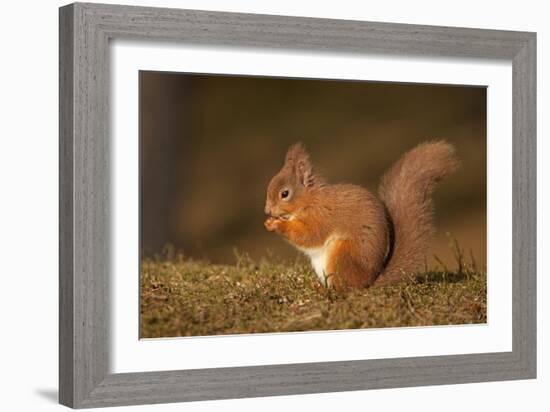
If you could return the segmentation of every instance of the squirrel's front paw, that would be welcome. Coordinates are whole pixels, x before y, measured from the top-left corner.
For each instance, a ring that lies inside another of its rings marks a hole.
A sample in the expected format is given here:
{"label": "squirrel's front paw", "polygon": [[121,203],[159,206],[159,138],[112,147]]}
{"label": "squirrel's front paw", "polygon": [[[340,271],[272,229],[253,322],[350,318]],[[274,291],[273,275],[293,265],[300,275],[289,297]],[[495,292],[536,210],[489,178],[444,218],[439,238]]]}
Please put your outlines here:
{"label": "squirrel's front paw", "polygon": [[279,220],[271,216],[265,220],[264,225],[268,231],[275,231],[277,228],[279,221]]}

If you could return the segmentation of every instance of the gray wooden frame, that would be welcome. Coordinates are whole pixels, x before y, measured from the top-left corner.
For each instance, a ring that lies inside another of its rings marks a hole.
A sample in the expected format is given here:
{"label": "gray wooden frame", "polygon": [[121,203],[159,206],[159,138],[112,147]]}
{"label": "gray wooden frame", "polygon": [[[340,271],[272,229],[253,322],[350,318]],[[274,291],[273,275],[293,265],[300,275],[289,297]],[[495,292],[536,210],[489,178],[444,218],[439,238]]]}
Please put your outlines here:
{"label": "gray wooden frame", "polygon": [[[536,43],[534,33],[335,20],[77,3],[60,8],[60,224],[59,397],[62,404],[76,408],[280,395],[535,378],[536,372]],[[289,49],[506,59],[513,64],[513,348],[512,352],[387,359],[119,374],[109,374],[108,320],[109,206],[109,72],[109,40],[114,38],[154,40]]]}

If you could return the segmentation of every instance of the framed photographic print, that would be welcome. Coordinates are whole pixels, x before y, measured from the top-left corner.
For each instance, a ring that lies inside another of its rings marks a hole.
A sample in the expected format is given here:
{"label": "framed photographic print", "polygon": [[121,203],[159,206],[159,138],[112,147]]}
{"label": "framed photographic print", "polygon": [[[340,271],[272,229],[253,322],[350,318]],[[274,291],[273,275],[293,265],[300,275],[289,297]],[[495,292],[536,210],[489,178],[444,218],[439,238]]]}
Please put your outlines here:
{"label": "framed photographic print", "polygon": [[60,8],[60,403],[77,408],[534,378],[536,374],[535,212],[536,36],[532,33],[77,3]]}

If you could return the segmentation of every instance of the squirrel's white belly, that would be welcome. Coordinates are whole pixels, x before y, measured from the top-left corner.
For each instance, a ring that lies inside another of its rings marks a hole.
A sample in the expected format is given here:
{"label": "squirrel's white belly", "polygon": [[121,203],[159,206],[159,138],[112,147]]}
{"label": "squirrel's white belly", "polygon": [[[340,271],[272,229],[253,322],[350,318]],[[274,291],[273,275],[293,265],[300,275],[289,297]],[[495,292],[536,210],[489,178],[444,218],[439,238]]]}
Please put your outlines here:
{"label": "squirrel's white belly", "polygon": [[331,237],[326,240],[323,246],[316,248],[298,248],[310,258],[311,264],[317,276],[322,284],[326,286],[326,281],[327,271],[326,266],[327,266],[331,243],[335,238]]}
{"label": "squirrel's white belly", "polygon": [[327,252],[325,246],[320,248],[310,249],[302,249],[305,254],[308,255],[311,261],[311,264],[317,276],[322,284],[325,285],[326,281],[326,270],[327,256]]}

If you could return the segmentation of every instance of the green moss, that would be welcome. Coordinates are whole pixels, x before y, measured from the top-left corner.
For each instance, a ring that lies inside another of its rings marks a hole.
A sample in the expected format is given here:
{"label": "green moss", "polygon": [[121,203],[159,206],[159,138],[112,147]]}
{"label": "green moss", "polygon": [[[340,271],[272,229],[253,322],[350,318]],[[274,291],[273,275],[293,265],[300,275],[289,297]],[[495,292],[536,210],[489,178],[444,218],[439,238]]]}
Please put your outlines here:
{"label": "green moss", "polygon": [[377,287],[341,294],[321,288],[308,264],[299,262],[289,265],[266,260],[256,263],[240,255],[235,266],[210,264],[176,257],[164,261],[144,260],[141,265],[140,335],[144,338],[319,330],[485,323],[487,318],[486,274],[462,263],[459,272],[432,271],[416,276],[411,283],[387,287]]}

